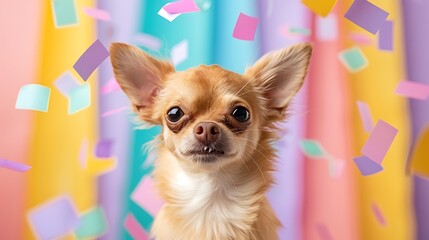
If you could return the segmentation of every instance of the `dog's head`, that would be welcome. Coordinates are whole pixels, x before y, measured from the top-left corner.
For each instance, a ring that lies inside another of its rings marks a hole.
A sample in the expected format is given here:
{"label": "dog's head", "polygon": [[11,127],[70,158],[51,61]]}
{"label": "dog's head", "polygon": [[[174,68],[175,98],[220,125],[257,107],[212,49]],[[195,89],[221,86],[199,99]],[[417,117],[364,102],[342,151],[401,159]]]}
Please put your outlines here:
{"label": "dog's head", "polygon": [[138,48],[123,43],[115,43],[110,47],[111,59],[117,81],[130,99],[135,111],[143,121],[153,124],[163,126],[162,140],[168,150],[183,164],[203,169],[215,169],[230,163],[244,161],[248,159],[259,143],[262,134],[269,128],[273,128],[273,123],[283,120],[286,109],[291,99],[302,86],[307,70],[312,48],[309,44],[298,45],[271,53],[264,56],[259,60],[242,75],[228,71],[218,66],[200,66],[181,72],[176,72],[170,63],[153,58]]}

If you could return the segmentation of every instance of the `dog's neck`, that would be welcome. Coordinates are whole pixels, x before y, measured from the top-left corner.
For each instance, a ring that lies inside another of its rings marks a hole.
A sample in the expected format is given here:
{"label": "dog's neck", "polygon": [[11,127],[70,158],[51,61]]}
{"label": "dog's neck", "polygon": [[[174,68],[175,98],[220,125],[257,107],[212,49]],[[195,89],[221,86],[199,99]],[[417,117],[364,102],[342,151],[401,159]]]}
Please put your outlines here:
{"label": "dog's neck", "polygon": [[261,164],[261,161],[268,161],[255,153],[255,158],[240,165],[230,166],[211,173],[203,172],[196,172],[183,169],[177,159],[170,153],[161,149],[155,173],[155,177],[161,189],[161,193],[166,200],[169,213],[182,221],[181,226],[192,226],[193,231],[198,231],[198,229],[214,239],[222,239],[222,236],[230,236],[232,231],[240,231],[244,232],[249,230],[257,219],[261,201],[265,199],[265,193],[272,181],[267,164]]}

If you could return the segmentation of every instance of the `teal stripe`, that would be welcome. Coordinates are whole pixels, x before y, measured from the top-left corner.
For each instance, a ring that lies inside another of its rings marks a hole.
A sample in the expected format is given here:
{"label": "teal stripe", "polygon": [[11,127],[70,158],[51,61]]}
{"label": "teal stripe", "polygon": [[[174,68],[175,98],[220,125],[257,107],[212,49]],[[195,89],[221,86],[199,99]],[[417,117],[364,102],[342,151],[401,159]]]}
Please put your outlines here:
{"label": "teal stripe", "polygon": [[256,61],[260,54],[259,50],[260,36],[259,38],[260,26],[257,29],[254,41],[246,41],[237,39],[232,36],[234,28],[240,12],[249,16],[258,17],[257,1],[255,0],[238,1],[224,0],[219,0],[215,2],[216,20],[215,25],[216,37],[214,54],[215,58],[215,63],[229,70],[239,73],[243,73],[247,66],[251,66]]}

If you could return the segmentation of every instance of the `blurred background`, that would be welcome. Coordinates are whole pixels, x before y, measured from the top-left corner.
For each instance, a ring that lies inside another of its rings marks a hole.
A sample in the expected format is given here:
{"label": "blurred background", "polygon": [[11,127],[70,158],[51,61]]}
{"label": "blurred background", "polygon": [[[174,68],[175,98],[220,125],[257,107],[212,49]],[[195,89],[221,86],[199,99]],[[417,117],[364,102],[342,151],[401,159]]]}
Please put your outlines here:
{"label": "blurred background", "polygon": [[[161,128],[140,129],[136,124],[127,99],[115,82],[106,49],[111,42],[118,41],[139,46],[154,56],[172,60],[178,71],[202,64],[218,64],[227,69],[240,73],[266,52],[301,42],[313,42],[314,51],[306,84],[293,101],[288,120],[282,124],[281,138],[276,145],[279,152],[276,177],[277,183],[267,195],[283,225],[279,232],[280,239],[331,240],[429,239],[429,180],[429,65],[429,28],[428,1],[424,0],[354,0],[302,0],[195,0],[194,10],[169,20],[163,6],[172,1],[118,0],[46,0],[42,1],[3,1],[0,5],[0,81],[0,239],[149,239],[148,232],[162,202],[152,184],[153,157],[142,150],[142,145],[161,132]],[[32,105],[49,96],[46,111],[35,111]],[[232,34],[242,28],[245,36]],[[191,0],[180,0],[189,4]]]}

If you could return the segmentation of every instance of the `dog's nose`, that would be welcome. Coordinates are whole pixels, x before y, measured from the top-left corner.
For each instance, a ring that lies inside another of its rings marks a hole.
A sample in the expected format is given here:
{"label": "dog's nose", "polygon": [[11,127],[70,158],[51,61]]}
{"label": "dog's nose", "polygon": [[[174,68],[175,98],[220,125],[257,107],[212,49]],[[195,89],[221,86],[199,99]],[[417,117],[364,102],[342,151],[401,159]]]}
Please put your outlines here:
{"label": "dog's nose", "polygon": [[215,143],[218,139],[221,131],[220,127],[216,123],[210,122],[200,122],[195,126],[194,130],[194,134],[195,136],[198,141],[206,146],[208,146],[213,143]]}

